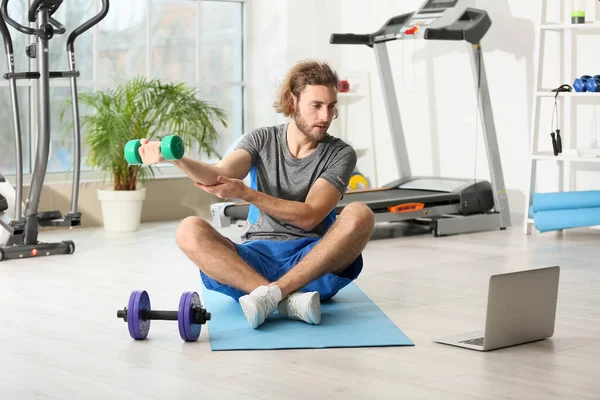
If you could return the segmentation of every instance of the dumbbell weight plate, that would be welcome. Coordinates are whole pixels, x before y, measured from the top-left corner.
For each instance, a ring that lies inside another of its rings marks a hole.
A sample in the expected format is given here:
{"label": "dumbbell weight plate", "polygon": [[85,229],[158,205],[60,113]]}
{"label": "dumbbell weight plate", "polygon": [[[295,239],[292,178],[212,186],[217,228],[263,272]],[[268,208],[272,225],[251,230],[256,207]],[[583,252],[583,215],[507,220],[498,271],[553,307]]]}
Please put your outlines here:
{"label": "dumbbell weight plate", "polygon": [[141,145],[140,140],[131,140],[126,143],[124,150],[124,156],[130,165],[140,165],[143,163],[140,155],[139,154],[139,149]]}
{"label": "dumbbell weight plate", "polygon": [[178,312],[178,321],[180,337],[185,341],[195,341],[199,338],[201,330],[201,324],[193,324],[193,306],[200,307],[201,305],[201,301],[197,292],[185,292],[181,295]]}
{"label": "dumbbell weight plate", "polygon": [[127,314],[127,320],[129,332],[131,337],[137,340],[144,340],[148,335],[150,327],[150,320],[141,320],[141,312],[144,310],[150,310],[151,308],[148,292],[142,290],[138,290],[131,293],[128,305]]}
{"label": "dumbbell weight plate", "polygon": [[161,153],[163,157],[167,160],[178,160],[182,158],[184,153],[184,145],[182,140],[179,136],[175,135],[171,135],[163,138],[161,142]]}
{"label": "dumbbell weight plate", "polygon": [[596,76],[588,78],[585,82],[585,86],[588,92],[600,92],[600,77]]}

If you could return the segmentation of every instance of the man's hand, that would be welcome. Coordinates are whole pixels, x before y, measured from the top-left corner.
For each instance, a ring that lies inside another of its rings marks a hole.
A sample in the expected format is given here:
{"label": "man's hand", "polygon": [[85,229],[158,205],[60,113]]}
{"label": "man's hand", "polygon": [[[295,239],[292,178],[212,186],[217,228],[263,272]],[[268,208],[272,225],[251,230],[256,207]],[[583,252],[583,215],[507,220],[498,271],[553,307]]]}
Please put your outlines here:
{"label": "man's hand", "polygon": [[149,165],[157,164],[166,162],[162,155],[160,148],[162,142],[156,141],[150,142],[146,139],[141,139],[140,142],[141,146],[140,146],[138,151],[142,160],[144,164]]}
{"label": "man's hand", "polygon": [[214,185],[205,185],[201,183],[195,183],[196,186],[207,192],[215,195],[223,199],[230,198],[235,198],[245,200],[246,195],[251,189],[246,186],[242,180],[229,178],[221,175],[217,176],[217,183]]}

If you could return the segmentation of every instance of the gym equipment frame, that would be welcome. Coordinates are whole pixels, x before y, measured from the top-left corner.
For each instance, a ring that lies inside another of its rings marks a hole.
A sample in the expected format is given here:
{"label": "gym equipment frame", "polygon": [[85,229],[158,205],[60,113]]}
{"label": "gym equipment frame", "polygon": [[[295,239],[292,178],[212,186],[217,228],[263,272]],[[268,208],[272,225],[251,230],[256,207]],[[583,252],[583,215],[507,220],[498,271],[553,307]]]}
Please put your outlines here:
{"label": "gym equipment frame", "polygon": [[[66,28],[52,17],[64,0],[34,0],[28,10],[28,24],[36,23],[36,28],[22,25],[11,18],[8,14],[8,0],[2,0],[0,11],[0,32],[3,38],[8,62],[8,72],[3,77],[9,81],[12,103],[15,134],[16,166],[16,189],[14,215],[9,215],[5,212],[0,212],[0,229],[8,233],[8,238],[5,243],[0,242],[0,259],[14,259],[61,254],[72,254],[76,248],[71,240],[55,243],[42,243],[38,241],[39,227],[69,227],[79,226],[81,222],[81,213],[77,210],[80,173],[80,155],[81,139],[76,78],[81,74],[76,70],[74,45],[76,38],[100,22],[107,15],[109,8],[109,0],[102,0],[102,6],[99,13],[73,30],[66,41],[66,47],[70,71],[49,71],[49,41],[57,34],[65,34]],[[49,155],[51,122],[50,117],[50,89],[49,80],[55,78],[70,78],[74,124],[74,163],[71,210],[62,217],[60,211],[38,212],[39,203],[47,168]],[[38,133],[36,154],[31,184],[24,212],[22,213],[23,167],[20,124],[16,83],[18,79],[37,80]],[[35,42],[26,47],[28,57],[37,59],[37,72],[15,72],[13,43],[7,23],[19,32],[31,36],[35,36]]]}

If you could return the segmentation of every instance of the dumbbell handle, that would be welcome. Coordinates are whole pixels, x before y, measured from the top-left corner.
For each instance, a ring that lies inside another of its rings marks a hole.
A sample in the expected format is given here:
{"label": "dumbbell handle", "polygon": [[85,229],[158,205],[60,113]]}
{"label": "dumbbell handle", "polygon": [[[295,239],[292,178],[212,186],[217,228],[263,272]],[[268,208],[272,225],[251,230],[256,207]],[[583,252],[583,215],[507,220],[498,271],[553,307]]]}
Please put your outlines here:
{"label": "dumbbell handle", "polygon": [[[148,310],[145,309],[141,311],[140,320],[165,320],[178,321],[178,311]],[[207,321],[211,319],[211,314],[203,308],[199,307],[194,307],[193,317],[192,324],[203,324]],[[122,310],[117,310],[117,317],[122,319],[127,320],[127,309],[126,307]]]}

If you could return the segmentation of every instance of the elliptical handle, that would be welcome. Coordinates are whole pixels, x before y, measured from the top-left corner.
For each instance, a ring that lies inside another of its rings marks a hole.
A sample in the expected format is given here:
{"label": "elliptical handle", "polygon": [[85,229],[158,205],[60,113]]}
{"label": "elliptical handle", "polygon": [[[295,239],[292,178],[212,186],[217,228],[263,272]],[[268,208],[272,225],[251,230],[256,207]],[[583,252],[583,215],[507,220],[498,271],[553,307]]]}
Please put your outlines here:
{"label": "elliptical handle", "polygon": [[66,28],[60,22],[56,20],[52,17],[49,17],[49,22],[57,29],[53,32],[56,34],[63,34],[66,32]]}
{"label": "elliptical handle", "polygon": [[3,18],[7,23],[20,32],[29,35],[33,35],[37,32],[35,29],[28,27],[22,25],[13,20],[8,14],[7,6],[8,0],[3,0],[0,12]]}
{"label": "elliptical handle", "polygon": [[7,55],[9,55],[13,54],[13,46],[12,39],[4,18],[3,16],[4,12],[0,12],[0,33],[2,34],[6,49]]}
{"label": "elliptical handle", "polygon": [[102,8],[100,12],[89,20],[85,22],[81,25],[73,30],[69,36],[67,40],[67,51],[74,52],[74,42],[77,37],[100,22],[101,20],[105,18],[108,13],[109,7],[109,0],[102,0]]}

